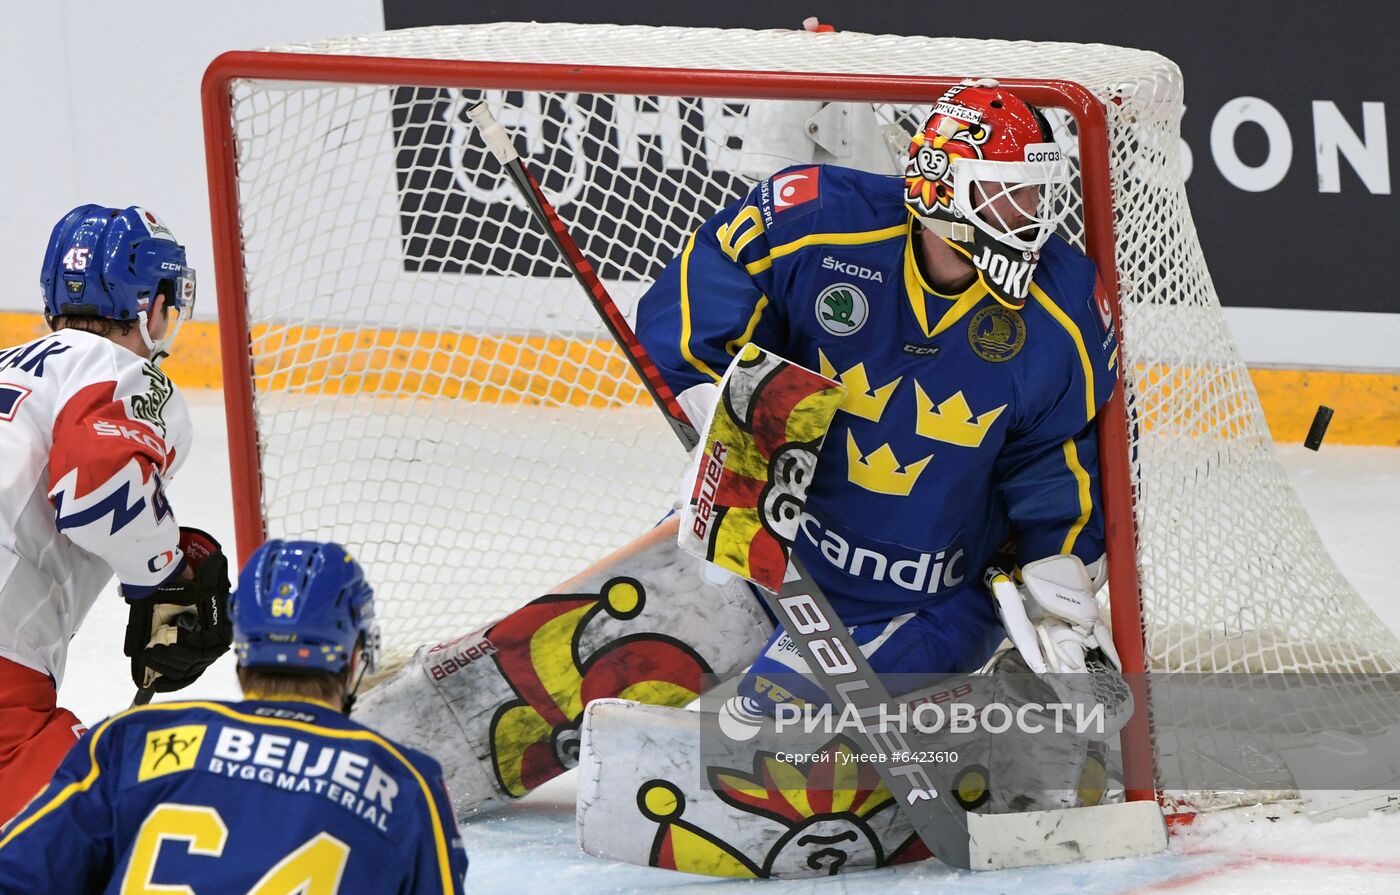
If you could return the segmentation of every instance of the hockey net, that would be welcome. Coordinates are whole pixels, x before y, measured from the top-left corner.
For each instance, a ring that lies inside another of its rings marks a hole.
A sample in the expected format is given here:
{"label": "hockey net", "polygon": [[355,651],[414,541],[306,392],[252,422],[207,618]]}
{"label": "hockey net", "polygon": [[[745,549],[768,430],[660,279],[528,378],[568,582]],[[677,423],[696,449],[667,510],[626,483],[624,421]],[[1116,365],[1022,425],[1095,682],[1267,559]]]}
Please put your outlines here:
{"label": "hockey net", "polygon": [[[493,619],[642,532],[668,507],[685,459],[640,384],[468,121],[464,108],[484,97],[625,313],[698,224],[779,166],[783,147],[811,142],[772,131],[774,101],[873,103],[879,133],[904,141],[942,89],[966,76],[1002,78],[1048,109],[1078,173],[1062,235],[1091,254],[1118,288],[1125,402],[1110,420],[1119,445],[1104,448],[1116,637],[1152,671],[1396,671],[1400,645],[1336,569],[1283,476],[1250,377],[1233,346],[1191,222],[1180,165],[1181,72],[1159,54],[1107,46],[836,34],[543,24],[506,24],[407,30],[220,57],[206,76],[204,98],[240,558],[266,536],[331,538],[349,545],[375,584],[386,647],[393,656]],[[826,157],[836,163],[862,134],[836,125],[824,137]]]}

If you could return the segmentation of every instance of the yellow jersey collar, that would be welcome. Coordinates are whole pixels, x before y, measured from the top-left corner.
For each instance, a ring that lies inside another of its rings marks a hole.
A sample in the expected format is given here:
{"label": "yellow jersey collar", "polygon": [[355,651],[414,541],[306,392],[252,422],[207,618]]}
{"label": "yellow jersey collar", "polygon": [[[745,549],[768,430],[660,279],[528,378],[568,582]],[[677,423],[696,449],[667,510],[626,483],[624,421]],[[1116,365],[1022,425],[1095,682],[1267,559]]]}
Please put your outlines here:
{"label": "yellow jersey collar", "polygon": [[[941,333],[972,309],[988,293],[979,270],[978,277],[966,289],[955,295],[949,295],[939,292],[924,278],[917,262],[914,241],[914,217],[911,212],[910,224],[906,237],[903,270],[904,288],[913,314],[925,336],[931,338]],[[933,296],[948,303],[935,325],[930,326],[928,309],[930,302],[928,296]]]}

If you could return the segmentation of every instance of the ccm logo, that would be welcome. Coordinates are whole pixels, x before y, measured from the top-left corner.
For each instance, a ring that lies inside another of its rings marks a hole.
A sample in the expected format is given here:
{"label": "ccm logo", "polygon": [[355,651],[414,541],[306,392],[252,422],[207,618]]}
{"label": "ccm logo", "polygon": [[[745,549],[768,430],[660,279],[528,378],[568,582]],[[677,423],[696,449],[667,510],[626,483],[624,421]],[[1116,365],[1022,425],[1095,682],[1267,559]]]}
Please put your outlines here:
{"label": "ccm logo", "polygon": [[720,441],[716,440],[702,463],[695,518],[691,529],[696,537],[702,540],[706,539],[710,520],[713,514],[714,502],[728,449]]}
{"label": "ccm logo", "polygon": [[148,562],[148,570],[153,573],[157,573],[170,565],[175,559],[176,553],[172,550],[167,550],[151,558]]}

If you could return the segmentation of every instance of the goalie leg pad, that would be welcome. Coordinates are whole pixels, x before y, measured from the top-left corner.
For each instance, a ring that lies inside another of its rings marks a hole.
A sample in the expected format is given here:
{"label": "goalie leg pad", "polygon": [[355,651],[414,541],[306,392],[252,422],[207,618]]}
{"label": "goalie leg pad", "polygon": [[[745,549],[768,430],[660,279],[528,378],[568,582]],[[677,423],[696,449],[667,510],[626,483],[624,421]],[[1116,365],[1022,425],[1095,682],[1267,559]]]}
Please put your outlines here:
{"label": "goalie leg pad", "polygon": [[[624,700],[600,700],[589,705],[584,715],[577,799],[580,842],[584,851],[610,860],[712,876],[770,878],[821,876],[928,858],[929,853],[898,810],[872,764],[849,761],[857,748],[847,737],[836,736],[818,761],[791,760],[768,718],[747,745],[763,744],[752,750],[735,749],[736,760],[711,765],[701,756],[702,712],[644,705]],[[713,724],[703,734],[717,737]]]}
{"label": "goalie leg pad", "polygon": [[355,718],[394,739],[439,759],[459,814],[515,799],[577,763],[578,724],[585,705],[597,698],[622,697],[675,707],[693,701],[712,674],[735,673],[748,664],[770,636],[773,626],[746,584],[737,578],[717,585],[705,577],[703,561],[684,554],[675,545],[677,522],[673,518],[564,584],[554,593],[538,598],[498,622],[448,642],[421,648],[405,667],[361,699]]}
{"label": "goalie leg pad", "polygon": [[[618,861],[699,874],[753,878],[822,876],[927,859],[929,852],[893,800],[857,734],[837,723],[802,732],[802,725],[781,727],[770,717],[725,718],[731,703],[722,685],[702,700],[698,711],[643,705],[623,700],[598,700],[585,709],[577,800],[581,846],[590,854]],[[972,811],[986,805],[987,765],[975,756],[986,751],[984,735],[975,733],[943,736],[934,748],[962,753],[954,783],[960,804]],[[909,705],[961,702],[981,707],[995,695],[992,676],[977,674],[943,679],[902,699]]]}
{"label": "goalie leg pad", "polygon": [[[594,701],[584,710],[576,820],[583,850],[600,858],[712,876],[759,878],[823,876],[926,859],[931,856],[891,798],[871,763],[858,760],[858,747],[839,733],[817,750],[779,735],[767,718],[745,743],[751,754],[735,749],[725,764],[708,763],[701,750],[702,737],[715,737],[720,720],[706,726],[702,713],[611,699]],[[1011,814],[968,813],[973,868],[985,870],[1151,854],[1167,848],[1166,828],[1159,807],[1152,801]],[[985,765],[973,759],[978,734],[954,747],[965,752],[955,784],[958,798],[970,811],[986,805]],[[974,704],[991,695],[991,675],[963,677],[959,698]],[[938,702],[944,694],[935,692],[920,695]]]}
{"label": "goalie leg pad", "polygon": [[[998,654],[990,664],[994,700],[1022,720],[1002,732],[988,737],[991,812],[996,813],[1059,809],[1098,804],[1105,792],[1110,750],[1106,741],[1121,730],[1133,710],[1132,694],[1120,671],[1096,662],[1088,672],[1036,675],[1019,652],[1011,648]],[[1047,714],[1048,705],[1063,707],[1064,714]],[[1082,732],[1075,723],[1076,716],[1087,722]]]}

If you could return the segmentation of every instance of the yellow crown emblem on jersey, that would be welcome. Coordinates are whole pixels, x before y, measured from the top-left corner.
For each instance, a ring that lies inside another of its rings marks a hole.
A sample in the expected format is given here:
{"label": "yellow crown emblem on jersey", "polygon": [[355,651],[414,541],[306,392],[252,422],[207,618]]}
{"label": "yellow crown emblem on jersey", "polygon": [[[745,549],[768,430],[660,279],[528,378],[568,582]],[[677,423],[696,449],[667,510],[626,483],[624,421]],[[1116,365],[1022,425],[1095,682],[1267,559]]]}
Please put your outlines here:
{"label": "yellow crown emblem on jersey", "polygon": [[897,496],[908,496],[924,469],[933,458],[931,454],[913,463],[900,463],[888,443],[882,444],[872,452],[864,454],[856,442],[853,433],[847,431],[848,479],[854,484],[873,492]]}
{"label": "yellow crown emblem on jersey", "polygon": [[823,352],[819,349],[819,371],[825,378],[837,380],[846,387],[847,391],[839,409],[868,420],[879,421],[891,396],[901,381],[902,376],[876,389],[871,388],[863,363],[859,363],[839,374]]}
{"label": "yellow crown emblem on jersey", "polygon": [[1006,408],[1004,404],[984,413],[974,416],[962,391],[956,392],[936,407],[920,386],[915,383],[917,409],[916,430],[918,435],[943,442],[966,447],[979,447],[990,428]]}

